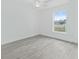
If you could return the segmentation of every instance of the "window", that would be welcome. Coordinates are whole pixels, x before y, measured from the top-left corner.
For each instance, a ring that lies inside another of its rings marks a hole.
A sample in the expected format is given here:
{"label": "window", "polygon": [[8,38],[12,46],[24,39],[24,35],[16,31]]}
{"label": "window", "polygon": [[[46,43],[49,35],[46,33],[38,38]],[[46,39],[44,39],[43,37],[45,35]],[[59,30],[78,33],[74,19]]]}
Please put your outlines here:
{"label": "window", "polygon": [[67,15],[65,11],[59,11],[55,13],[53,19],[54,17],[53,21],[54,19],[54,25],[53,23],[54,27],[55,28],[53,28],[55,32],[66,32],[66,27]]}

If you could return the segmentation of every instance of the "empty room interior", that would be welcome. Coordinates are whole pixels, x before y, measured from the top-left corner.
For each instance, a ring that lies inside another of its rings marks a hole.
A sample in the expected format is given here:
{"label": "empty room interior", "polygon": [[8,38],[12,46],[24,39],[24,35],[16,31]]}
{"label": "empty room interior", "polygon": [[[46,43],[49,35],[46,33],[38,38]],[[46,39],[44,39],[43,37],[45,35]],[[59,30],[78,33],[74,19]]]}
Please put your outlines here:
{"label": "empty room interior", "polygon": [[1,3],[1,59],[78,59],[78,19],[77,15],[78,11],[77,0],[2,0]]}

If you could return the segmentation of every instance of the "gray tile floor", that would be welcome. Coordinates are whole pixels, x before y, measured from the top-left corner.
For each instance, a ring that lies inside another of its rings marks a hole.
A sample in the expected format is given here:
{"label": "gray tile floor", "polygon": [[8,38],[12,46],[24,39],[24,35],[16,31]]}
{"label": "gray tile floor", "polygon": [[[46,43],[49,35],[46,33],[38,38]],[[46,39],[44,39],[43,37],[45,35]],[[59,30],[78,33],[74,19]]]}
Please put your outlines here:
{"label": "gray tile floor", "polygon": [[58,40],[53,39],[41,36],[34,36],[36,37],[32,37],[27,39],[21,40],[11,43],[4,45],[1,47],[1,54],[2,58],[0,59],[79,59],[77,58],[78,54],[77,56],[78,52],[77,49],[78,49],[77,45],[65,42]]}

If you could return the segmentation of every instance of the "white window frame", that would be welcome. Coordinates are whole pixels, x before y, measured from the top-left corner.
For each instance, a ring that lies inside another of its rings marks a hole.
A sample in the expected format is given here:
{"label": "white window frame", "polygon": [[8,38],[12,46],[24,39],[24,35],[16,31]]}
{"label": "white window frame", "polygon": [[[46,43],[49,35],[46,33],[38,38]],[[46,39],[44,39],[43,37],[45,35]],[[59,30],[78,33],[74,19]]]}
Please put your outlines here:
{"label": "white window frame", "polygon": [[[52,18],[52,31],[56,33],[66,34],[67,32],[67,25],[66,27],[67,22],[66,20],[65,28],[65,32],[55,31],[54,28],[55,30],[54,24],[55,26],[54,21],[56,12],[57,12],[59,11],[55,11],[54,13],[53,11]],[[67,19],[68,21],[68,16]],[[61,9],[60,11],[62,11]]]}

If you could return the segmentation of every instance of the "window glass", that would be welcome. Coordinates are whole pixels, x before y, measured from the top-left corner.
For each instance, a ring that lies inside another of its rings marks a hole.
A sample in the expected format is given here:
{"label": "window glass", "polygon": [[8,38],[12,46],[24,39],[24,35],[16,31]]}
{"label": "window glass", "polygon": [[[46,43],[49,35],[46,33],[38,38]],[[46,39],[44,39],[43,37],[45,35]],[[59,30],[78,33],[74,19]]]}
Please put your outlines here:
{"label": "window glass", "polygon": [[58,11],[60,12],[56,12],[54,16],[54,31],[59,32],[66,32],[66,27],[67,15],[65,11]]}

